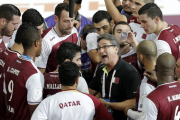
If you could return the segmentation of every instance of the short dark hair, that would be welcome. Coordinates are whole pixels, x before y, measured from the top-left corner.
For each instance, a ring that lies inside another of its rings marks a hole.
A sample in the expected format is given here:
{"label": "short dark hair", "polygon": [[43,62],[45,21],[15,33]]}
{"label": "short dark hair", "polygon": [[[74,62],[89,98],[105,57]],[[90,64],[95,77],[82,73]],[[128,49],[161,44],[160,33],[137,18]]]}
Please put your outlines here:
{"label": "short dark hair", "polygon": [[65,11],[69,12],[69,5],[66,3],[61,3],[57,5],[55,9],[55,15],[58,16],[59,20],[61,15],[61,14],[64,9]]}
{"label": "short dark hair", "polygon": [[17,43],[21,43],[21,41],[24,49],[25,50],[26,50],[32,47],[34,42],[38,40],[38,42],[41,38],[41,37],[36,27],[31,25],[31,24],[26,23],[22,23],[19,28],[16,35],[15,42]]}
{"label": "short dark hair", "polygon": [[0,7],[0,19],[3,18],[5,18],[7,21],[8,22],[12,20],[13,20],[13,15],[20,16],[21,16],[21,13],[19,9],[15,6],[11,4],[2,4]]}
{"label": "short dark hair", "polygon": [[116,26],[121,25],[125,25],[129,26],[130,30],[132,31],[131,27],[130,26],[127,22],[123,21],[116,23],[113,29],[113,33],[114,35]]}
{"label": "short dark hair", "polygon": [[75,3],[80,4],[82,3],[82,0],[75,0]]}
{"label": "short dark hair", "polygon": [[118,51],[119,58],[121,56],[120,47],[118,40],[114,37],[116,36],[106,33],[104,34],[100,36],[99,36],[97,41],[98,43],[103,39],[109,40],[111,44],[117,46],[119,50]]}
{"label": "short dark hair", "polygon": [[93,16],[92,20],[94,23],[98,23],[105,19],[110,23],[112,19],[111,15],[106,11],[102,10],[100,10],[96,12]]}
{"label": "short dark hair", "polygon": [[65,62],[61,64],[61,67],[60,65],[58,72],[59,70],[59,78],[62,85],[67,86],[72,86],[74,85],[76,81],[79,76],[79,69],[78,65],[72,62],[68,61],[69,62]]}
{"label": "short dark hair", "polygon": [[96,32],[96,28],[93,26],[95,25],[89,24],[85,26],[82,31],[82,36],[83,40],[85,40],[87,35],[92,32]]}
{"label": "short dark hair", "polygon": [[142,6],[138,12],[139,15],[144,14],[145,14],[152,19],[154,19],[156,16],[160,18],[161,21],[163,21],[163,15],[161,9],[154,3],[149,3],[145,4],[143,7]]}
{"label": "short dark hair", "polygon": [[22,18],[22,23],[25,22],[30,23],[34,26],[39,26],[44,23],[44,19],[40,13],[35,9],[32,8],[27,10],[23,13]]}
{"label": "short dark hair", "polygon": [[60,66],[64,61],[66,59],[70,59],[68,60],[72,61],[74,57],[75,57],[78,52],[81,52],[81,47],[74,43],[68,42],[63,42],[59,48],[58,48],[56,56],[57,61]]}

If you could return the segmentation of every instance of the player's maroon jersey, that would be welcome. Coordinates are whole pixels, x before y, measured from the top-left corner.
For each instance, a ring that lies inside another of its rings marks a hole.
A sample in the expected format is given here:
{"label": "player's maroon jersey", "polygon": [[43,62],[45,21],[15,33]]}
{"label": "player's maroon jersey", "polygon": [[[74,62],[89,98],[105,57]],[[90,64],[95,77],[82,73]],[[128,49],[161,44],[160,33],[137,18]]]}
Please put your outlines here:
{"label": "player's maroon jersey", "polygon": [[58,72],[51,72],[46,74],[45,74],[44,78],[45,82],[44,89],[43,98],[45,98],[49,95],[52,95],[60,91],[61,91],[61,84],[59,79],[58,78]]}
{"label": "player's maroon jersey", "polygon": [[178,58],[180,58],[180,28],[178,26],[174,25],[171,26],[162,30],[156,39],[159,40],[160,40],[164,41],[168,43],[171,49],[172,54],[175,58],[177,62]]}
{"label": "player's maroon jersey", "polygon": [[5,85],[4,92],[7,96],[7,110],[8,108],[7,119],[10,120],[29,120],[30,118],[29,104],[30,105],[36,105],[40,103],[42,99],[42,94],[44,83],[44,78],[42,74],[37,68],[31,59],[27,56],[22,55],[13,61],[12,61],[5,71]]}
{"label": "player's maroon jersey", "polygon": [[71,42],[77,44],[78,38],[78,34],[76,28],[73,27],[72,32],[71,30],[71,34],[64,36],[60,36],[56,30],[56,27],[51,28],[47,29],[46,29],[43,34],[42,37],[43,38],[42,43],[42,49],[41,54],[38,61],[38,59],[36,59],[36,64],[38,68],[44,68],[42,69],[46,68],[46,73],[53,72],[55,69],[56,71],[57,66],[58,66],[56,58],[56,53],[59,46],[64,42]]}
{"label": "player's maroon jersey", "polygon": [[4,51],[5,49],[6,51],[6,47],[4,42],[1,38],[0,40],[0,53]]}
{"label": "player's maroon jersey", "polygon": [[1,95],[0,100],[0,116],[4,116],[5,114],[5,108],[4,110],[5,106],[5,100],[3,90],[4,73],[4,70],[6,66],[7,66],[15,59],[20,55],[18,52],[12,51],[8,49],[6,49],[6,50],[0,53],[0,97]]}
{"label": "player's maroon jersey", "polygon": [[180,84],[177,82],[173,82],[165,84],[159,86],[147,96],[155,105],[157,109],[158,114],[157,116],[157,120],[179,120],[180,118],[180,113],[179,115],[180,109]]}

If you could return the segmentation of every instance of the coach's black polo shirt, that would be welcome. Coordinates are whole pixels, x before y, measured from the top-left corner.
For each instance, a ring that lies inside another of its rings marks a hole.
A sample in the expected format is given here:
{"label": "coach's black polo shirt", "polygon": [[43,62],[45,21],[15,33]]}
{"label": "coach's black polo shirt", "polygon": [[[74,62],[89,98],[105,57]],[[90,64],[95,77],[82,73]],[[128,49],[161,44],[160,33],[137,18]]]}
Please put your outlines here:
{"label": "coach's black polo shirt", "polygon": [[[105,91],[106,95],[105,98],[108,99],[109,99],[109,93],[110,83],[112,76],[114,70],[116,70],[115,76],[116,80],[113,84],[112,82],[111,95],[111,100],[115,100],[117,102],[122,102],[128,99],[131,99],[135,97],[136,96],[136,92],[141,79],[139,74],[135,68],[130,64],[124,61],[123,59],[119,58],[118,62],[117,63],[113,69],[108,73],[106,71],[105,80]],[[96,76],[94,77],[92,81],[89,85],[89,89],[90,87],[91,89],[99,92],[102,94],[102,88],[103,74],[106,68],[105,65],[100,65],[96,72]],[[113,110],[113,118],[116,120],[127,120],[127,118],[125,116],[123,111],[119,111]]]}

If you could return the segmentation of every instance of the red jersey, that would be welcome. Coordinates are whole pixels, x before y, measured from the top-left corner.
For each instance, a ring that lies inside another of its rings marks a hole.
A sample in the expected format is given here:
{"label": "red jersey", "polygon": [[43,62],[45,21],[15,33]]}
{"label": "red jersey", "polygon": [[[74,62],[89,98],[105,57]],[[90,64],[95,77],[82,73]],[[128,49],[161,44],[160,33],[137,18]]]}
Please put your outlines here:
{"label": "red jersey", "polygon": [[1,38],[0,40],[0,53],[4,51],[5,49],[6,51],[6,47],[4,42]]}
{"label": "red jersey", "polygon": [[42,48],[41,55],[36,60],[36,66],[39,68],[46,68],[46,73],[53,72],[55,69],[56,71],[57,66],[58,66],[56,58],[56,53],[59,46],[64,42],[71,42],[77,44],[78,38],[78,34],[76,28],[73,27],[72,32],[71,30],[71,34],[64,36],[60,36],[56,30],[56,27],[52,27],[52,28],[47,29],[43,32],[42,39],[43,37],[42,44]]}
{"label": "red jersey", "polygon": [[157,37],[156,40],[160,40],[164,41],[168,43],[171,49],[172,54],[175,58],[177,62],[178,58],[180,58],[180,28],[178,26],[174,25],[171,26],[162,30],[161,31]]}
{"label": "red jersey", "polygon": [[154,119],[161,120],[179,120],[180,118],[180,98],[180,85],[179,83],[175,81],[175,82],[168,83],[160,85],[145,98],[143,102],[143,109],[145,112],[146,120],[156,120]]}
{"label": "red jersey", "polygon": [[39,104],[42,100],[42,93],[44,85],[44,78],[42,74],[37,68],[31,59],[27,56],[22,55],[10,63],[5,70],[5,84],[4,93],[7,94],[7,108],[8,110],[7,119],[20,120],[29,120],[30,118],[29,104],[30,105],[35,105]]}
{"label": "red jersey", "polygon": [[6,67],[7,66],[15,59],[19,56],[21,55],[17,52],[13,51],[12,51],[8,49],[6,49],[6,50],[0,53],[0,97],[1,95],[0,100],[0,116],[4,116],[5,114],[5,108],[4,110],[5,106],[5,99],[3,91],[3,87],[4,75],[4,70]]}
{"label": "red jersey", "polygon": [[45,74],[44,78],[45,82],[44,90],[43,97],[44,98],[45,98],[50,95],[52,95],[60,91],[61,91],[61,84],[59,79],[58,78],[58,72],[52,72]]}

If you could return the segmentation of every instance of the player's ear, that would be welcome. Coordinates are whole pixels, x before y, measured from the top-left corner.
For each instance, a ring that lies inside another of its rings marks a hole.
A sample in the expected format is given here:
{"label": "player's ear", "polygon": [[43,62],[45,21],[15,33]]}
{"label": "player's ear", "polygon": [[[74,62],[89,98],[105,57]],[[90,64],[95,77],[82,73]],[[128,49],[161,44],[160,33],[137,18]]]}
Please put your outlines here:
{"label": "player's ear", "polygon": [[114,20],[111,20],[110,23],[111,27],[115,26],[114,25]]}
{"label": "player's ear", "polygon": [[34,46],[37,47],[40,45],[40,41],[38,40],[37,39],[34,43]]}
{"label": "player's ear", "polygon": [[144,57],[141,53],[140,55],[140,60],[143,61],[144,59]]}
{"label": "player's ear", "polygon": [[5,18],[1,18],[0,21],[0,25],[4,26],[4,24],[5,26],[7,22]]}
{"label": "player's ear", "polygon": [[56,22],[57,23],[59,19],[57,15],[54,15],[54,19]]}
{"label": "player's ear", "polygon": [[77,78],[75,83],[78,84],[79,80],[79,77]]}
{"label": "player's ear", "polygon": [[69,59],[65,59],[64,62],[66,62],[71,61]]}
{"label": "player's ear", "polygon": [[154,17],[154,22],[157,23],[160,21],[160,18],[157,16]]}

